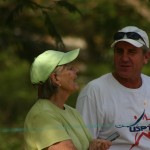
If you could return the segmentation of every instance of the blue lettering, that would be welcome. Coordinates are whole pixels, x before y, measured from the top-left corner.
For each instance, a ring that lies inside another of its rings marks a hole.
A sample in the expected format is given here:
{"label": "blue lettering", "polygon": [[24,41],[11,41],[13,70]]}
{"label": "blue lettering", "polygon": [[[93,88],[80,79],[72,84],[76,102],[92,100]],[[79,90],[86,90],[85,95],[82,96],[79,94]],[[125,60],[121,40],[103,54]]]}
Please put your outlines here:
{"label": "blue lettering", "polygon": [[129,127],[129,131],[131,132],[135,132],[142,131],[148,128],[150,132],[150,126],[137,126],[135,127],[131,126],[133,127]]}
{"label": "blue lettering", "polygon": [[141,126],[141,131],[142,131],[148,127],[146,126]]}
{"label": "blue lettering", "polygon": [[130,132],[135,132],[140,131],[140,127],[138,126],[136,127],[132,127],[128,128],[130,129]]}

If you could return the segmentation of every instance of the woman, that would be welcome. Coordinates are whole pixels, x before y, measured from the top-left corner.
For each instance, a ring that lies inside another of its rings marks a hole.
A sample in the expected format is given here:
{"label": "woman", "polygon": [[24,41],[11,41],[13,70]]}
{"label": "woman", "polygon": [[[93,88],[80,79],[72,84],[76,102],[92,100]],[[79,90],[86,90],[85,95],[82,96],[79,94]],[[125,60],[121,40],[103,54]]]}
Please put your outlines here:
{"label": "woman", "polygon": [[28,150],[43,150],[41,149],[48,150],[88,150],[86,149],[94,150],[99,149],[103,150],[107,149],[111,145],[111,141],[100,140],[96,140],[98,139],[93,140],[82,119],[77,111],[69,106],[65,104],[65,103],[70,95],[79,88],[78,84],[76,82],[78,70],[73,64],[72,61],[75,60],[79,53],[79,49],[78,49],[67,52],[67,53],[51,50],[46,51],[38,56],[34,61],[31,68],[31,83],[38,86],[38,100],[31,109],[27,115],[24,126],[25,131],[24,135],[25,139],[25,149]]}

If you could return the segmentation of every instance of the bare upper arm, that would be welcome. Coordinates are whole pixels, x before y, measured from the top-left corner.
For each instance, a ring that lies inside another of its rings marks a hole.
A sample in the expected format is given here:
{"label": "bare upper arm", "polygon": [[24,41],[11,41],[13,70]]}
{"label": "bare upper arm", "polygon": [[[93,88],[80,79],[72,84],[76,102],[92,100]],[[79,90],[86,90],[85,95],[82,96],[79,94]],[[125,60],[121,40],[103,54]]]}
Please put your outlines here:
{"label": "bare upper arm", "polygon": [[71,140],[64,140],[66,141],[59,142],[52,145],[51,146],[44,149],[42,150],[77,150],[77,148],[76,148]]}

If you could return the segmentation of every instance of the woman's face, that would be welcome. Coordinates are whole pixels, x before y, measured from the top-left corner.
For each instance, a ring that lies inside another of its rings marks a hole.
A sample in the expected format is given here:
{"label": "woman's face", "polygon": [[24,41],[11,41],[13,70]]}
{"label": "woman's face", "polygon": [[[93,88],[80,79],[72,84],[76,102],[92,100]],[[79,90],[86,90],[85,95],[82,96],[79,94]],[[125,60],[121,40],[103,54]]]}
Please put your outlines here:
{"label": "woman's face", "polygon": [[71,63],[64,65],[58,68],[57,79],[59,82],[59,84],[58,84],[62,90],[67,91],[69,93],[71,93],[79,89],[79,86],[76,80],[77,78],[77,74],[79,71],[77,67],[76,68],[75,64]]}

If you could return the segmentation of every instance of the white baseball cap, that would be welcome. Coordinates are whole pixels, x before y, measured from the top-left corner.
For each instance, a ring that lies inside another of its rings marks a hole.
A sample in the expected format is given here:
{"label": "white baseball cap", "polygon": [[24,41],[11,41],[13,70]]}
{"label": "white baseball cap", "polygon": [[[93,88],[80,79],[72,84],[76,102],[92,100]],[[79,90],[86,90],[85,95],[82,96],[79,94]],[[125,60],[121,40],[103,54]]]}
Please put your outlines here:
{"label": "white baseball cap", "polygon": [[129,43],[135,46],[136,47],[142,47],[144,44],[148,49],[149,47],[149,39],[147,33],[141,29],[137,28],[139,27],[132,26],[129,26],[125,27],[120,30],[116,33],[114,35],[114,41],[111,45],[111,47],[114,47],[116,43],[118,43],[120,41],[124,41]]}
{"label": "white baseball cap", "polygon": [[54,50],[48,50],[44,52],[37,57],[35,58],[34,62],[33,62],[31,67],[30,74],[31,82],[34,84],[43,83],[47,80],[50,75],[55,69],[57,66],[66,64],[72,62],[79,54],[80,49],[74,49],[76,50],[72,50],[65,53],[66,52],[62,52]]}

